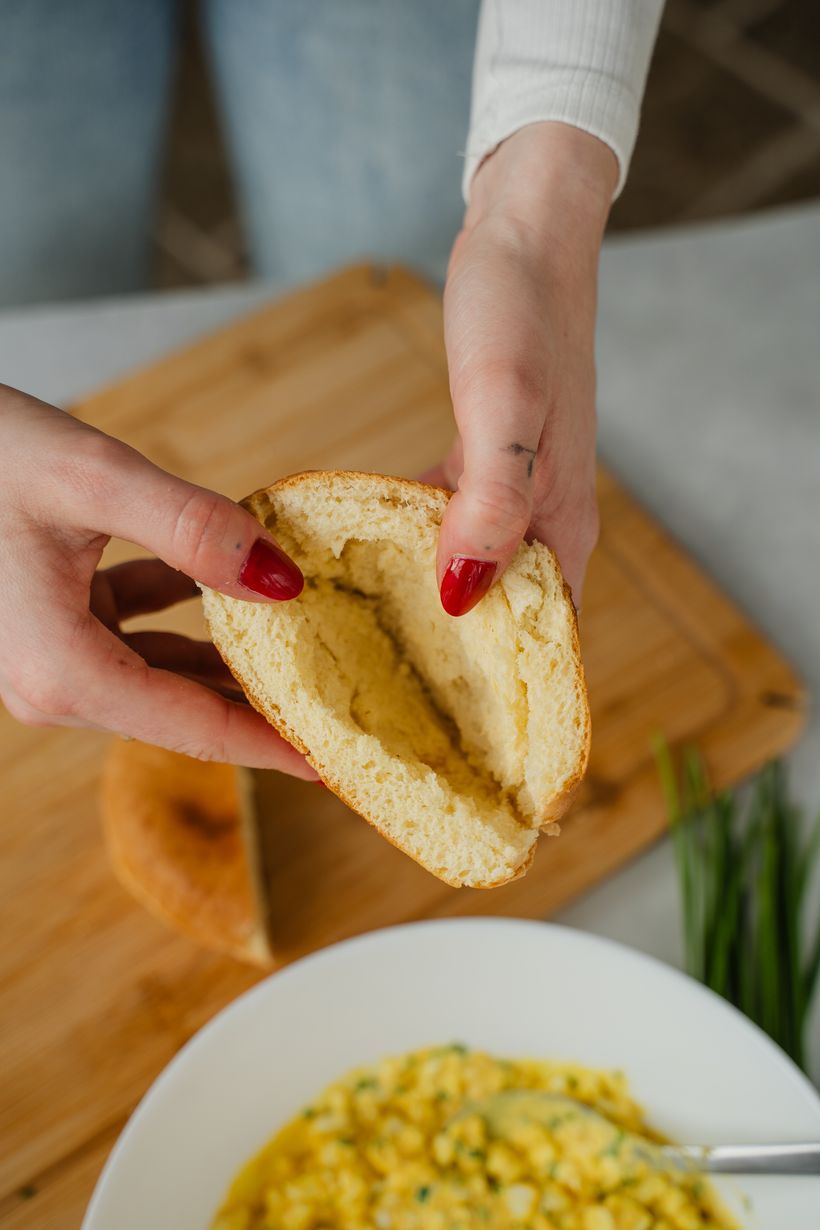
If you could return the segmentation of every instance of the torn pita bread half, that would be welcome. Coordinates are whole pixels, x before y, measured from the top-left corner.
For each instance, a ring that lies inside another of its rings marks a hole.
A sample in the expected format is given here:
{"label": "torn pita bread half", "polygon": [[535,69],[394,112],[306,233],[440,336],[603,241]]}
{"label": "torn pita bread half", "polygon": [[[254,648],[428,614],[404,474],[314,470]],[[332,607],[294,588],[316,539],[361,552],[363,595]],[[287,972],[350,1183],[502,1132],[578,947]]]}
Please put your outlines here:
{"label": "torn pita bread half", "polygon": [[315,766],[326,786],[391,842],[448,885],[490,889],[523,875],[531,863],[540,831],[554,835],[585,774],[590,748],[590,718],[575,609],[554,552],[540,542],[522,543],[507,569],[475,609],[457,619],[445,613],[440,600],[435,565],[439,530],[451,493],[410,480],[355,472],[306,472],[280,480],[242,501],[302,569],[306,584],[298,597],[282,602],[245,601],[202,586],[203,608],[213,641],[252,705]]}
{"label": "torn pita bread half", "polygon": [[113,745],[103,773],[101,800],[104,831],[111,863],[120,882],[150,913],[208,948],[256,965],[269,966],[274,962],[267,927],[265,901],[252,801],[251,773],[230,765],[208,763],[134,741],[119,740]]}

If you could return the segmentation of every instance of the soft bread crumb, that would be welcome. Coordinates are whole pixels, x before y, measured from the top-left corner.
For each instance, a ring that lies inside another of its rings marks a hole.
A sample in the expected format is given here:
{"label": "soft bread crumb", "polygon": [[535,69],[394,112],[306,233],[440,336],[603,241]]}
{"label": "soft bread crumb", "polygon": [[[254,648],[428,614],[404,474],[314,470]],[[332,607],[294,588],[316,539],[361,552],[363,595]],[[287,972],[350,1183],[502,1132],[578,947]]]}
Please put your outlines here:
{"label": "soft bread crumb", "polygon": [[552,552],[539,543],[523,545],[502,579],[470,614],[455,620],[442,611],[435,581],[435,541],[448,493],[406,480],[346,473],[310,473],[283,480],[245,502],[301,567],[307,582],[300,598],[281,604],[246,603],[203,589],[206,615],[217,647],[257,708],[307,755],[330,787],[417,861],[451,884],[492,886],[522,873],[531,858],[539,828],[551,825],[563,811],[585,768],[589,741],[589,718],[573,608]]}

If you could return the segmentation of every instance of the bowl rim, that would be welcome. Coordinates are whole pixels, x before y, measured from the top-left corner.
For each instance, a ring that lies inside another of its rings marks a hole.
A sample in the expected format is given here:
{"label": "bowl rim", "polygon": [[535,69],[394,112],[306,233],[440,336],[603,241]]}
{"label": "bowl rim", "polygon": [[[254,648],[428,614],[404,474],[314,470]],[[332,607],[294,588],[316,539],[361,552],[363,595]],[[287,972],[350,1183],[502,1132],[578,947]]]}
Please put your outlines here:
{"label": "bowl rim", "polygon": [[305,955],[268,974],[224,1006],[189,1038],[156,1076],[129,1116],[112,1148],[98,1177],[83,1219],[81,1230],[95,1230],[93,1223],[96,1211],[114,1178],[120,1156],[129,1148],[132,1136],[138,1131],[153,1102],[175,1078],[176,1072],[185,1065],[191,1052],[202,1044],[203,1040],[230,1027],[235,1018],[250,1010],[253,1003],[268,994],[272,982],[298,981],[305,971],[337,959],[339,952],[376,946],[390,941],[394,936],[422,930],[475,931],[498,929],[559,934],[562,943],[608,950],[668,981],[685,980],[693,994],[760,1040],[782,1072],[783,1077],[818,1115],[818,1133],[820,1129],[820,1092],[787,1054],[754,1022],[728,1001],[681,969],[663,960],[609,937],[551,921],[503,916],[484,915],[416,920],[370,931],[339,940]]}

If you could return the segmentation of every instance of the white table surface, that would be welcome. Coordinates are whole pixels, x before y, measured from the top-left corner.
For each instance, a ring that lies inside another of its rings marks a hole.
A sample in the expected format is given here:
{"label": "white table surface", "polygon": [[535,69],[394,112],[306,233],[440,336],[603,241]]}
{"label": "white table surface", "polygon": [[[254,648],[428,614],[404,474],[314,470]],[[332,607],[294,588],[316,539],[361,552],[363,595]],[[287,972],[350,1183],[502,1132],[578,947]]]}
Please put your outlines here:
{"label": "white table surface", "polygon": [[[808,206],[743,220],[617,239],[606,244],[602,272],[599,339],[600,450],[617,473],[793,661],[813,696],[820,694],[820,207]],[[0,313],[0,380],[60,405],[261,304],[284,287],[256,284]],[[678,897],[669,842],[664,841],[561,913],[560,922],[613,937],[677,965],[681,960]],[[820,718],[814,712],[802,742],[789,759],[796,795],[820,810]],[[812,1072],[820,1079],[820,1002],[811,1029]]]}

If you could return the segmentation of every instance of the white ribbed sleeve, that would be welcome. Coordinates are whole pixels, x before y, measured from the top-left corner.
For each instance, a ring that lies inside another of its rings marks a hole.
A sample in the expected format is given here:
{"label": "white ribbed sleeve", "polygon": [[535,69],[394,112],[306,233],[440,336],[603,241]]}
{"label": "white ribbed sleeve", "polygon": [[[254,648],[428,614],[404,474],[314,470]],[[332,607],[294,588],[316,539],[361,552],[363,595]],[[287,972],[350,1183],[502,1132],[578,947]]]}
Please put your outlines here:
{"label": "white ribbed sleeve", "polygon": [[563,121],[597,136],[613,149],[621,169],[616,196],[624,184],[637,133],[642,95],[664,0],[482,0],[474,66],[471,117],[463,182],[464,197],[468,199],[472,177],[481,161],[504,139],[528,123],[546,120]]}

